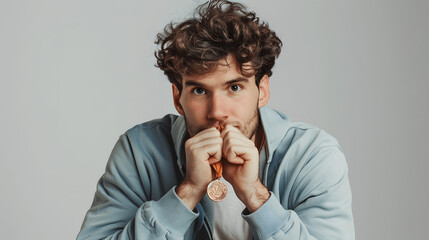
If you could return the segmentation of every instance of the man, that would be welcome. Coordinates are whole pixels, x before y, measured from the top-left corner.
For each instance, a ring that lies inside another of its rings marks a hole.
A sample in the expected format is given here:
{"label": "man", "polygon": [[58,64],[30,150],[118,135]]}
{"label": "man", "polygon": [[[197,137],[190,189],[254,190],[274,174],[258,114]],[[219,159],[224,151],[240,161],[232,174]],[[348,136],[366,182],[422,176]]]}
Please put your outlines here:
{"label": "man", "polygon": [[270,96],[269,79],[275,60],[280,52],[281,42],[274,32],[240,4],[223,1],[211,1],[197,8],[198,16],[176,25],[170,24],[156,42],[162,45],[156,54],[158,67],[162,69],[172,83],[174,105],[181,116],[170,115],[134,127],[121,136],[113,150],[104,174],[99,181],[93,203],[86,216],[77,239],[253,239],[355,239],[351,206],[351,194],[347,174],[347,167],[343,153],[336,140],[321,130],[303,123],[293,123],[284,115],[266,107]]}

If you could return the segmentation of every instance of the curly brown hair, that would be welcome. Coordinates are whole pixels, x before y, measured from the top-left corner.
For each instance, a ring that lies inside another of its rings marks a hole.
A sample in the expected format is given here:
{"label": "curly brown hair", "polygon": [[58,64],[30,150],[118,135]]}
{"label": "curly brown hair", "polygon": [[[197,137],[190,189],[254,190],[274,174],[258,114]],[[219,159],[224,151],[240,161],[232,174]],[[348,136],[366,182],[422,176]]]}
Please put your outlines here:
{"label": "curly brown hair", "polygon": [[[163,32],[158,34],[155,43],[160,45],[160,49],[155,54],[157,61],[156,66],[163,70],[170,82],[176,85],[180,92],[182,88],[182,75],[202,75],[215,70],[219,60],[226,58],[228,54],[233,55],[242,74],[248,77],[255,76],[257,86],[259,86],[260,79],[265,75],[271,76],[275,60],[280,54],[282,43],[274,31],[270,30],[267,23],[261,22],[254,12],[247,11],[244,5],[223,0],[212,0],[198,6],[193,17],[179,24],[170,23],[165,28]],[[253,71],[249,71],[249,65]]]}

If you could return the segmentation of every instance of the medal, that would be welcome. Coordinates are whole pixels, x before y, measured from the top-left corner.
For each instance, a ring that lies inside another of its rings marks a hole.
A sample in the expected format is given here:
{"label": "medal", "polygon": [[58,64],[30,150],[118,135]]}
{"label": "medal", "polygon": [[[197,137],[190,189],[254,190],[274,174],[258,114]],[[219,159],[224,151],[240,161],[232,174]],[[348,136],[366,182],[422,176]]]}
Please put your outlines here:
{"label": "medal", "polygon": [[209,198],[214,201],[221,201],[226,197],[227,193],[227,188],[226,184],[222,181],[218,179],[217,179],[209,183],[207,189],[207,193]]}
{"label": "medal", "polygon": [[[210,199],[214,201],[221,201],[226,197],[227,193],[227,186],[223,181],[219,180],[221,178],[222,174],[222,166],[221,162],[218,162],[211,165],[213,171],[216,179],[214,181],[210,182],[207,188],[207,194]],[[224,128],[220,125],[217,129],[220,131]]]}

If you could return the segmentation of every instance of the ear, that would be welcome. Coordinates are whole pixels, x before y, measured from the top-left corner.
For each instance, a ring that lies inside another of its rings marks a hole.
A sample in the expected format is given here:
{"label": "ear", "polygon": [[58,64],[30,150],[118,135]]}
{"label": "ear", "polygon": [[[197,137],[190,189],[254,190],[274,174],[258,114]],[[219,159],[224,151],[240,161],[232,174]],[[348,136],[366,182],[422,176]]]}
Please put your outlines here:
{"label": "ear", "polygon": [[180,115],[185,115],[183,114],[184,112],[182,106],[180,103],[180,93],[179,89],[174,85],[176,84],[172,84],[172,89],[174,105],[177,111]]}
{"label": "ear", "polygon": [[268,103],[270,96],[269,79],[268,75],[264,75],[261,79],[260,81],[259,88],[259,97],[258,106],[259,108],[264,107]]}

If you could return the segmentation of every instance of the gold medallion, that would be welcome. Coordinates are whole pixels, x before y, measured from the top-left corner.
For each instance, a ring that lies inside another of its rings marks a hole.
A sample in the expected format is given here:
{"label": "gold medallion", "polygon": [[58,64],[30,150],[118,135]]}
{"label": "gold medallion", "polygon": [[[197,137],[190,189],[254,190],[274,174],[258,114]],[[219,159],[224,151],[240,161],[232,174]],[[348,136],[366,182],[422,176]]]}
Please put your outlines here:
{"label": "gold medallion", "polygon": [[218,179],[211,182],[210,183],[207,188],[207,194],[210,199],[214,201],[222,201],[226,196],[228,191],[227,189],[227,185],[223,182]]}

